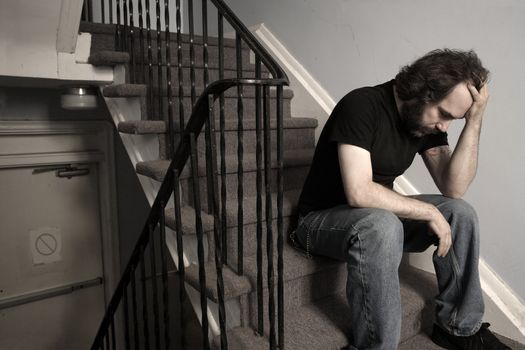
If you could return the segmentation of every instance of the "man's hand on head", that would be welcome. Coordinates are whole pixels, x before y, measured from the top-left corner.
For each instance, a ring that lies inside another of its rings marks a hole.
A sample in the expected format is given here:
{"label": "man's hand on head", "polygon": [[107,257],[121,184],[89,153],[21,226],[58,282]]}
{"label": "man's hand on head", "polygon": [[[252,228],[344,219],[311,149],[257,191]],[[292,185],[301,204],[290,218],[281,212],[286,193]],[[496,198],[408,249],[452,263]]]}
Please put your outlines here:
{"label": "man's hand on head", "polygon": [[481,125],[482,120],[485,109],[489,98],[488,87],[486,82],[479,91],[472,84],[468,84],[468,88],[471,94],[473,101],[473,103],[471,107],[468,111],[465,117],[466,122],[469,123],[473,122]]}

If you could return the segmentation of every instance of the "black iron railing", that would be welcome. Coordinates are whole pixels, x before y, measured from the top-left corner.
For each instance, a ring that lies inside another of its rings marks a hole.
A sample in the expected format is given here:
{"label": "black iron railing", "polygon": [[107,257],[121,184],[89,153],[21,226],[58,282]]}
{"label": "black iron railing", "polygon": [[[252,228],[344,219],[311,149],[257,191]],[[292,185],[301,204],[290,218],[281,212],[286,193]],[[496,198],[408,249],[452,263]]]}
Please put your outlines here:
{"label": "black iron railing", "polygon": [[[183,172],[188,161],[191,175],[189,183],[190,203],[193,207],[199,269],[199,282],[203,347],[210,347],[207,309],[204,232],[201,214],[204,210],[213,215],[214,260],[216,269],[221,349],[228,349],[223,274],[224,265],[229,263],[227,234],[228,224],[227,203],[237,200],[237,241],[236,272],[242,276],[244,272],[243,222],[244,172],[244,119],[251,113],[255,118],[255,147],[256,169],[256,198],[257,284],[257,334],[265,336],[264,318],[269,319],[269,347],[284,349],[283,240],[283,86],[289,84],[285,73],[222,0],[200,0],[200,17],[194,18],[194,0],[174,0],[175,21],[170,20],[173,2],[166,0],[101,0],[86,0],[83,15],[85,20],[112,24],[115,28],[115,50],[129,52],[128,78],[130,83],[147,85],[147,102],[150,118],[166,121],[167,157],[171,162],[143,229],[112,298],[93,344],[92,349],[137,349],[186,348],[186,340],[181,336],[176,343],[174,334],[184,334],[184,320],[171,320],[169,308],[177,303],[181,309],[185,303],[185,280],[182,213],[182,206],[186,204],[181,191]],[[233,88],[236,93],[237,152],[237,199],[227,192],[226,122],[232,111],[227,110],[225,92]],[[166,245],[165,215],[167,203],[174,204],[177,261],[173,261]],[[277,308],[275,298],[273,210],[272,196],[277,196]],[[265,314],[263,304],[263,236],[265,232],[266,236],[268,307]],[[226,42],[234,49],[234,76],[226,78],[225,60]],[[253,74],[243,69],[243,53],[248,48],[256,59]],[[277,123],[276,148],[273,152],[270,124],[272,99],[275,104],[274,117]],[[217,13],[217,39],[209,36],[209,9]],[[198,161],[201,153],[205,153],[206,187],[201,186]],[[254,90],[254,110],[249,111],[245,103],[244,90],[247,86]],[[234,39],[224,39],[224,21],[233,29]],[[176,294],[168,276],[176,270],[178,282]],[[196,73],[202,71],[202,92],[198,95]],[[210,59],[210,41],[216,48],[216,61]],[[172,41],[170,23],[176,23],[176,39]],[[277,176],[272,179],[272,160],[277,162]],[[199,137],[204,137],[205,152],[199,151]],[[205,196],[207,205],[203,205],[200,192],[204,187],[207,192]],[[195,32],[196,18],[202,25],[199,36]],[[176,44],[176,60],[172,63],[172,44]],[[202,62],[197,64],[197,50],[202,52]],[[183,91],[189,84],[190,91],[189,100]],[[182,19],[187,17],[187,24],[183,34]],[[278,192],[272,193],[272,184],[275,180]],[[156,20],[152,28],[152,11]],[[178,292],[179,300],[171,300]],[[173,86],[174,82],[178,86],[175,94]],[[214,127],[218,116],[219,128]],[[214,71],[216,79],[210,78]],[[185,57],[184,48],[189,49]],[[175,328],[177,322],[182,329]]]}

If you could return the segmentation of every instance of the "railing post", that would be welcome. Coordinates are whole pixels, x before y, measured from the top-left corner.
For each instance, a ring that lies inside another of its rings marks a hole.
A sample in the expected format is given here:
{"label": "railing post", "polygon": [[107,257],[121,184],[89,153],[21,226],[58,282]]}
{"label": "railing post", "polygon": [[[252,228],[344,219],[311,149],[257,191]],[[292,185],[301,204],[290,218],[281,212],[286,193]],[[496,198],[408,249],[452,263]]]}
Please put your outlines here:
{"label": "railing post", "polygon": [[208,163],[211,169],[211,173],[213,178],[211,182],[211,187],[207,191],[211,191],[213,202],[213,207],[214,225],[213,229],[215,246],[215,261],[217,280],[217,287],[219,306],[219,317],[221,336],[221,349],[228,349],[226,330],[226,316],[224,301],[224,288],[222,272],[223,265],[222,256],[222,248],[223,250],[221,235],[227,234],[221,228],[219,214],[218,183],[217,160],[216,155],[217,153],[215,141],[215,130],[214,101],[213,96],[208,96],[208,118],[206,131],[207,135],[206,139],[209,150],[210,159]]}
{"label": "railing post", "polygon": [[186,291],[185,290],[185,273],[184,258],[183,239],[181,211],[180,191],[179,186],[180,186],[179,173],[175,168],[173,171],[174,177],[174,183],[173,192],[175,216],[176,235],[178,260],[177,264],[179,279],[179,297],[180,313],[181,335],[181,348],[185,350],[186,346],[185,332],[186,326],[184,320],[184,307]]}
{"label": "railing post", "polygon": [[[256,174],[256,190],[257,194],[256,203],[257,219],[256,228],[257,250],[257,311],[258,325],[257,330],[259,335],[264,336],[264,326],[263,291],[263,270],[262,261],[263,257],[262,246],[262,223],[263,219],[262,214],[262,184],[263,180],[262,173],[262,120],[261,101],[262,99],[261,88],[258,84],[255,89],[256,134],[256,165],[257,169]],[[260,79],[261,75],[261,61],[259,56],[256,56],[255,63],[256,75],[256,79]]]}
{"label": "railing post", "polygon": [[[225,136],[225,102],[224,93],[221,92],[219,97],[220,119],[220,147],[221,163],[220,167],[221,171],[221,203],[220,207],[221,211],[221,231],[223,234],[221,238],[222,250],[222,262],[227,265],[228,257],[227,229],[227,219],[228,215],[227,208],[227,199],[226,176],[227,172],[226,165],[226,158],[225,151],[226,153]],[[224,79],[224,38],[223,17],[220,11],[218,11],[218,33],[219,67],[219,79]]]}
{"label": "railing post", "polygon": [[277,241],[278,247],[278,326],[278,345],[280,350],[284,350],[284,274],[283,270],[284,266],[283,255],[284,242],[283,225],[283,205],[284,183],[283,179],[284,155],[284,150],[283,139],[284,135],[283,114],[283,87],[278,85],[276,94],[277,114],[277,162],[278,166],[277,179],[277,186],[278,190],[277,195],[277,212],[278,216],[277,223],[278,237]]}
{"label": "railing post", "polygon": [[274,282],[273,253],[274,255],[273,230],[272,226],[273,218],[272,214],[273,210],[272,205],[271,182],[271,170],[272,166],[271,161],[271,149],[270,108],[270,91],[269,86],[265,85],[263,89],[264,138],[264,159],[266,210],[267,262],[268,301],[270,340],[270,349],[276,349],[275,318]]}
{"label": "railing post", "polygon": [[[243,187],[244,183],[243,173],[244,175],[243,162],[244,151],[243,136],[244,138],[243,131],[244,127],[243,122],[244,116],[243,93],[243,86],[239,84],[237,87],[237,115],[238,119],[237,146],[237,197],[237,225],[238,233],[237,238],[238,242],[237,271],[238,275],[243,275],[243,261],[244,225],[243,218],[244,214],[243,209],[243,200],[244,194]],[[242,42],[240,34],[237,32],[236,39],[236,58],[237,78],[242,78]]]}
{"label": "railing post", "polygon": [[[173,115],[172,87],[171,64],[171,54],[170,25],[169,4],[169,0],[165,0],[164,4],[165,4],[164,10],[165,18],[165,44],[166,66],[166,82],[167,86],[166,89],[167,93],[168,111],[168,124],[167,122],[168,130],[168,150],[169,154],[168,159],[172,159],[174,155],[175,149],[175,135]],[[178,128],[181,135],[183,128]],[[181,113],[181,115],[181,121],[183,118]],[[180,81],[180,75],[179,77],[179,83]]]}
{"label": "railing post", "polygon": [[207,306],[207,295],[205,261],[204,256],[203,233],[201,214],[200,196],[199,179],[199,175],[197,155],[195,135],[193,133],[182,137],[189,137],[190,149],[191,175],[194,206],[195,214],[195,225],[198,243],[199,276],[200,292],[202,315],[202,324],[203,346],[205,349],[209,349],[208,329]]}

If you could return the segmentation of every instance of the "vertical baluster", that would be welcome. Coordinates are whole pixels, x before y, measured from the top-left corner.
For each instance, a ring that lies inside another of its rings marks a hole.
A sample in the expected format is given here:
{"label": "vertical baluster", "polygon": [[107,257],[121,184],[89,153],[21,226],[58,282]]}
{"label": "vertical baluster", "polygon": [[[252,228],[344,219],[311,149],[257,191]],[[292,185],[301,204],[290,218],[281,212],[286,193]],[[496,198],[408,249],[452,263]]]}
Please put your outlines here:
{"label": "vertical baluster", "polygon": [[143,17],[144,13],[143,4],[143,0],[138,0],[139,27],[139,36],[140,52],[139,56],[140,58],[137,63],[139,65],[140,77],[140,84],[146,84],[145,69],[144,65],[145,61],[144,35],[144,22]]}
{"label": "vertical baluster", "polygon": [[204,76],[203,74],[204,86],[207,87],[208,85],[209,80],[208,61],[208,33],[207,24],[208,20],[207,15],[207,1],[209,0],[202,0],[202,4],[203,38],[203,58]]}
{"label": "vertical baluster", "polygon": [[150,1],[146,0],[145,4],[146,10],[146,28],[148,59],[148,89],[147,104],[148,112],[151,113],[153,112],[153,105],[154,101],[153,94],[153,54],[151,32],[151,24],[150,5]]}
{"label": "vertical baluster", "polygon": [[179,297],[180,311],[181,337],[181,348],[186,349],[185,331],[184,312],[183,308],[184,308],[185,297],[186,293],[184,284],[185,278],[184,253],[182,235],[183,237],[182,226],[180,192],[179,188],[180,184],[178,171],[175,168],[174,173],[174,189],[173,193],[174,201],[175,218],[177,246],[178,264],[177,263],[179,278]]}
{"label": "vertical baluster", "polygon": [[117,22],[115,36],[115,48],[118,52],[119,51],[123,50],[122,41],[122,37],[121,16],[121,0],[116,0],[116,12]]}
{"label": "vertical baluster", "polygon": [[283,195],[284,191],[283,170],[284,147],[283,142],[284,135],[283,116],[283,88],[280,84],[277,88],[276,102],[277,104],[277,154],[278,172],[277,176],[278,190],[277,205],[278,213],[277,211],[278,218],[277,223],[278,237],[277,241],[278,247],[278,327],[278,343],[279,349],[284,349],[284,301],[283,250],[284,243],[283,234]]}
{"label": "vertical baluster", "polygon": [[101,23],[105,23],[105,7],[104,0],[100,0],[101,16]]}
{"label": "vertical baluster", "polygon": [[[243,200],[244,196],[243,185],[243,157],[244,153],[243,136],[243,120],[244,116],[243,95],[243,85],[237,85],[237,96],[238,94],[237,102],[238,126],[237,149],[237,165],[238,163],[237,172],[237,201],[238,205],[237,209],[238,215],[237,225],[238,229],[238,233],[237,237],[238,241],[238,254],[237,259],[238,263],[238,267],[237,271],[239,275],[243,275],[243,250],[244,230],[243,215],[244,217],[243,206]],[[236,58],[237,78],[242,78],[242,43],[240,34],[236,32]]]}
{"label": "vertical baluster", "polygon": [[140,261],[140,269],[141,289],[143,297],[142,310],[143,325],[144,341],[144,349],[149,349],[150,340],[149,339],[149,320],[148,313],[147,290],[146,281],[147,283],[146,274],[146,269],[144,256]]}
{"label": "vertical baluster", "polygon": [[161,13],[160,0],[156,0],[156,16],[157,38],[157,87],[158,109],[158,117],[161,121],[166,119],[163,114],[163,104],[162,81],[162,62],[161,47],[162,43],[161,32]]}
{"label": "vertical baluster", "polygon": [[134,33],[134,21],[133,0],[129,0],[129,30],[130,64],[130,77],[131,83],[135,83],[136,81],[136,62],[135,57],[134,40],[135,42]]}
{"label": "vertical baluster", "polygon": [[107,330],[106,329],[106,334],[104,338],[104,344],[101,345],[103,345],[103,349],[107,349],[109,350],[110,348],[110,341],[109,334],[107,334]]}
{"label": "vertical baluster", "polygon": [[[263,254],[262,249],[262,177],[262,136],[261,95],[261,86],[257,85],[255,93],[256,111],[256,185],[257,198],[256,201],[257,220],[256,227],[257,249],[257,307],[258,327],[257,329],[260,336],[264,335],[264,324],[263,317],[264,313],[263,308],[263,285],[262,258]],[[256,56],[255,64],[256,74],[256,79],[261,79],[261,61],[259,56]]]}
{"label": "vertical baluster", "polygon": [[152,283],[153,299],[154,328],[155,336],[154,335],[155,345],[155,349],[160,349],[160,336],[159,313],[158,288],[157,283],[157,277],[156,260],[157,262],[156,254],[154,234],[155,234],[155,226],[151,224],[149,225],[150,249],[151,280]]}
{"label": "vertical baluster", "polygon": [[116,349],[116,342],[115,325],[115,321],[114,317],[112,317],[111,322],[110,328],[111,336],[111,347],[112,349]]}
{"label": "vertical baluster", "polygon": [[129,36],[128,29],[129,31],[128,24],[128,8],[127,1],[129,0],[124,0],[123,3],[123,38],[122,42],[123,46],[123,50],[126,51],[128,50],[128,40]]}
{"label": "vertical baluster", "polygon": [[81,19],[83,21],[88,21],[87,13],[88,1],[89,0],[84,0],[82,8]]}
{"label": "vertical baluster", "polygon": [[85,0],[84,3],[84,9],[83,7],[84,16],[85,20],[89,22],[93,22],[93,21],[92,0]]}
{"label": "vertical baluster", "polygon": [[195,104],[196,99],[195,78],[195,59],[194,36],[194,31],[193,4],[193,0],[188,0],[188,7],[189,27],[190,49],[190,71],[191,93],[191,101],[192,109]]}
{"label": "vertical baluster", "polygon": [[115,23],[113,21],[113,0],[109,0],[109,9],[108,7],[109,15],[109,23],[111,24]]}
{"label": "vertical baluster", "polygon": [[169,160],[174,156],[175,147],[174,146],[175,136],[175,132],[173,122],[173,105],[172,94],[173,96],[172,87],[171,64],[171,52],[170,27],[169,4],[169,0],[165,0],[164,4],[165,4],[164,10],[165,18],[165,44],[166,66],[166,76],[168,108],[168,142]]}
{"label": "vertical baluster", "polygon": [[226,317],[224,301],[224,290],[222,270],[223,263],[222,258],[222,249],[224,249],[220,238],[222,234],[226,234],[226,232],[221,232],[221,226],[219,223],[219,209],[217,160],[216,155],[217,153],[215,139],[215,119],[213,105],[214,107],[214,97],[209,95],[208,100],[209,112],[206,131],[206,146],[209,151],[209,157],[207,165],[210,167],[213,179],[211,182],[211,186],[207,189],[212,193],[213,203],[214,229],[215,253],[215,260],[217,280],[217,286],[219,305],[219,318],[221,334],[221,349],[223,350],[228,348],[226,332]]}
{"label": "vertical baluster", "polygon": [[123,294],[123,298],[124,318],[124,341],[125,349],[130,349],[130,345],[129,314],[129,307],[128,302],[127,289],[124,289]]}
{"label": "vertical baluster", "polygon": [[[202,0],[202,27],[203,35],[202,33],[203,49],[203,66],[204,68],[203,73],[203,77],[204,87],[208,86],[209,77],[208,66],[208,47],[207,10],[207,0]],[[213,213],[213,197],[211,191],[208,190],[207,193],[208,209],[208,213]],[[212,181],[214,178],[210,172],[212,167],[207,165],[207,188],[210,189],[213,185]],[[206,160],[211,159],[210,150],[206,146]],[[207,119],[206,124],[206,128],[209,128],[208,121]],[[212,137],[215,137],[214,133]]]}
{"label": "vertical baluster", "polygon": [[131,277],[132,299],[132,307],[133,327],[133,331],[135,348],[139,348],[139,330],[138,326],[137,305],[137,300],[136,285],[135,274],[133,271]]}
{"label": "vertical baluster", "polygon": [[[221,93],[219,98],[220,114],[220,149],[221,163],[220,167],[221,171],[221,203],[220,207],[221,211],[221,232],[223,233],[222,237],[222,259],[223,263],[227,263],[227,252],[228,248],[227,241],[227,215],[228,215],[226,206],[227,200],[226,175],[226,159],[225,152],[226,154],[225,137],[225,104],[224,93]],[[219,79],[224,79],[224,38],[223,17],[219,10],[218,12],[218,34],[219,56]]]}
{"label": "vertical baluster", "polygon": [[177,51],[178,83],[179,109],[179,129],[181,133],[184,129],[185,124],[184,119],[184,108],[183,103],[184,97],[183,84],[182,51],[182,43],[181,30],[182,20],[180,4],[180,0],[176,0],[176,10],[177,32]]}
{"label": "vertical baluster", "polygon": [[264,85],[263,92],[264,139],[264,167],[266,206],[265,210],[266,214],[267,254],[267,274],[269,303],[268,303],[270,330],[270,349],[276,349],[275,320],[274,280],[273,259],[273,246],[272,209],[271,186],[271,154],[270,103],[270,93],[269,86]]}
{"label": "vertical baluster", "polygon": [[197,236],[198,244],[199,275],[201,304],[202,314],[202,326],[203,344],[204,348],[209,349],[208,330],[207,308],[206,285],[206,276],[204,254],[203,233],[201,215],[200,194],[198,172],[198,165],[196,145],[195,135],[193,134],[187,135],[190,139],[190,153],[192,184],[193,198],[195,213],[195,225]]}
{"label": "vertical baluster", "polygon": [[170,330],[169,305],[168,286],[167,258],[166,245],[166,241],[165,234],[166,236],[165,221],[165,211],[164,213],[165,205],[162,201],[159,206],[163,209],[160,212],[159,227],[160,225],[160,254],[162,279],[163,301],[163,316],[164,338],[164,343],[165,349],[170,349],[170,336],[169,338]]}

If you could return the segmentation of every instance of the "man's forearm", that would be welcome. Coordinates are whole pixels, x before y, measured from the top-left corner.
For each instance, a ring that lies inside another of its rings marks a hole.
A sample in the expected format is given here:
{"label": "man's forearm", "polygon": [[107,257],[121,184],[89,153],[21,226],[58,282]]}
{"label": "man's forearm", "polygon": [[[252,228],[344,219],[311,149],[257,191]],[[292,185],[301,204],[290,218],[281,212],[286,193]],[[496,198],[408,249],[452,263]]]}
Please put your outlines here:
{"label": "man's forearm", "polygon": [[401,195],[392,190],[374,182],[371,182],[366,185],[361,187],[361,189],[351,197],[350,205],[357,207],[378,208],[388,210],[400,217],[418,220],[429,221],[436,213],[436,209],[433,205],[420,201],[416,199]]}
{"label": "man's forearm", "polygon": [[476,174],[478,161],[479,145],[481,126],[481,121],[467,121],[463,129],[457,144],[453,152],[448,166],[445,170],[444,178],[446,186],[445,191],[448,196],[455,198],[459,198],[464,195]]}

